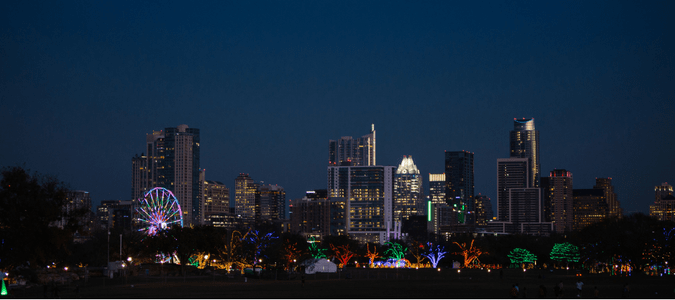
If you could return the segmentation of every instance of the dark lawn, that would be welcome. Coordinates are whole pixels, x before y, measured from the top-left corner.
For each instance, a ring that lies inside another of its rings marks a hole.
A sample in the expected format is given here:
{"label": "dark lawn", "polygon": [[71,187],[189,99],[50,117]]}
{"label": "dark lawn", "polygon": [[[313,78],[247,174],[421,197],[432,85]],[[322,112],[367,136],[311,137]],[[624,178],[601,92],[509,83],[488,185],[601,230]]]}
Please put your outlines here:
{"label": "dark lawn", "polygon": [[[631,289],[630,298],[675,298],[675,276],[663,277],[634,276],[628,277],[601,275],[585,275],[581,277],[575,277],[572,271],[557,270],[553,273],[535,270],[530,270],[524,274],[521,270],[505,269],[501,280],[498,271],[488,273],[484,270],[462,270],[460,275],[456,270],[443,270],[439,272],[435,270],[348,269],[340,274],[327,274],[306,275],[304,288],[299,276],[294,280],[255,279],[249,278],[246,283],[243,277],[228,278],[224,276],[196,276],[180,277],[136,276],[125,278],[105,279],[101,277],[91,278],[86,284],[81,280],[70,285],[60,287],[60,298],[279,298],[466,298],[509,298],[509,290],[513,284],[518,283],[522,291],[526,290],[526,298],[538,298],[539,285],[543,284],[547,290],[547,298],[554,298],[553,286],[562,280],[564,285],[564,298],[576,298],[576,279],[581,278],[584,283],[582,298],[593,298],[593,291],[596,286],[600,292],[600,298],[621,298],[623,283],[628,283]],[[16,298],[43,298],[43,288],[39,286],[27,289],[13,291],[12,296]],[[75,283],[80,286],[79,296],[74,293]],[[351,279],[345,279],[347,272],[351,274]]]}

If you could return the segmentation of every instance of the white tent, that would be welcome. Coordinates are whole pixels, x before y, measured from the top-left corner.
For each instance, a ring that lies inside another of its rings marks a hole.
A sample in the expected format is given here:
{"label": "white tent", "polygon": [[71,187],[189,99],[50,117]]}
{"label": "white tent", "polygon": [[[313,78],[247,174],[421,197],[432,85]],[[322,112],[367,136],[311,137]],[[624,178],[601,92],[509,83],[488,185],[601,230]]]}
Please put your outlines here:
{"label": "white tent", "polygon": [[337,271],[337,265],[324,258],[321,259],[317,260],[316,260],[312,263],[306,266],[305,271],[306,274],[313,274],[318,272],[325,273],[336,273]]}

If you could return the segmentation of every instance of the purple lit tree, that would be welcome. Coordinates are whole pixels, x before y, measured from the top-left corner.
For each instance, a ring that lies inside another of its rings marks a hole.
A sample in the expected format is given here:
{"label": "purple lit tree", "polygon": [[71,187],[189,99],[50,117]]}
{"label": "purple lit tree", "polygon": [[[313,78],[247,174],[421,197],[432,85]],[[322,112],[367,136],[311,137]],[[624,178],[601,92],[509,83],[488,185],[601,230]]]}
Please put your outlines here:
{"label": "purple lit tree", "polygon": [[429,248],[425,254],[423,255],[428,258],[434,268],[436,268],[438,264],[438,263],[444,256],[444,255],[448,252],[444,251],[444,247],[437,245],[434,247],[432,243],[431,244],[430,242],[426,244],[430,247]]}

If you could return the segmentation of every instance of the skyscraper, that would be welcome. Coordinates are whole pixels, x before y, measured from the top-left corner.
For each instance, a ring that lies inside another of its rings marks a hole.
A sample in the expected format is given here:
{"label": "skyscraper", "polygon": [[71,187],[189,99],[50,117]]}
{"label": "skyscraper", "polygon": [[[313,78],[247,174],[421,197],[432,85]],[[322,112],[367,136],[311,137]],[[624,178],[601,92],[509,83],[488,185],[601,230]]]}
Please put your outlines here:
{"label": "skyscraper", "polygon": [[393,193],[394,171],[395,167],[391,166],[328,166],[328,194],[330,198],[344,198],[346,202],[346,228],[349,235],[362,242],[375,242],[384,243],[394,236],[400,239],[400,223],[394,225],[393,218]]}
{"label": "skyscraper", "polygon": [[338,140],[329,140],[329,166],[372,166],[376,165],[376,136],[374,126],[372,123],[370,133],[360,138],[354,139],[350,136],[345,136]]}
{"label": "skyscraper", "polygon": [[474,197],[474,153],[466,151],[445,151],[445,163],[446,203],[457,211],[457,223],[462,224],[471,223],[471,220],[467,220],[467,216],[473,212],[475,208]]}
{"label": "skyscraper", "polygon": [[488,222],[492,220],[493,216],[492,204],[490,198],[485,195],[480,195],[480,194],[475,197],[475,210],[476,226],[486,226]]}
{"label": "skyscraper", "polygon": [[526,158],[506,158],[502,159],[497,159],[497,166],[498,172],[497,177],[498,199],[498,221],[511,221],[510,208],[511,210],[511,202],[509,198],[509,189],[516,188],[520,189],[529,187],[528,182],[529,160]]}
{"label": "skyscraper", "polygon": [[235,214],[248,221],[253,221],[256,217],[256,195],[258,186],[248,174],[241,173],[235,180]]}
{"label": "skyscraper", "polygon": [[[176,197],[183,213],[183,225],[202,224],[202,192],[200,186],[200,130],[195,128],[189,128],[188,125],[183,124],[176,127],[167,128],[163,131],[153,131],[152,135],[147,135],[146,142],[147,158],[137,157],[132,158],[132,195],[133,199],[141,198],[146,191],[155,187],[161,187],[171,190]],[[142,173],[142,168],[147,169],[147,174]]]}
{"label": "skyscraper", "polygon": [[554,226],[555,231],[560,233],[573,231],[574,217],[574,207],[573,182],[572,173],[563,169],[551,171],[548,181],[548,190],[544,192],[549,195],[545,198],[550,200],[550,219]]}
{"label": "skyscraper", "polygon": [[408,219],[410,216],[422,214],[423,210],[422,178],[419,171],[413,161],[411,156],[404,156],[395,173],[394,202],[393,208],[394,212],[393,217],[395,222],[400,222],[404,219]]}
{"label": "skyscraper", "polygon": [[230,199],[229,190],[226,185],[220,182],[216,181],[206,181],[206,179],[203,183],[204,193],[203,191],[204,199],[204,218],[205,222],[210,219],[210,215],[223,214],[230,212],[230,204],[229,206]]}
{"label": "skyscraper", "polygon": [[540,187],[540,167],[539,144],[539,132],[535,130],[534,119],[526,119],[524,118],[520,120],[514,118],[514,130],[510,132],[510,158],[527,158],[530,170],[528,172],[528,186],[531,187],[536,188]]}
{"label": "skyscraper", "polygon": [[433,204],[446,203],[445,194],[446,185],[445,180],[445,173],[437,174],[433,174],[429,173],[429,185],[430,191],[429,189],[430,200]]}
{"label": "skyscraper", "polygon": [[283,187],[276,185],[266,184],[268,185],[261,185],[258,189],[260,208],[260,216],[256,216],[256,219],[261,220],[280,220],[285,219],[286,210],[285,199],[286,194]]}
{"label": "skyscraper", "polygon": [[655,186],[655,199],[654,204],[650,206],[650,216],[656,217],[658,220],[662,221],[666,220],[675,221],[675,198],[674,194],[673,187],[666,182],[659,186]]}
{"label": "skyscraper", "polygon": [[574,215],[574,220],[572,230],[577,231],[582,229],[587,226],[601,221],[609,216],[609,208],[608,203],[604,189],[598,188],[591,189],[573,189]]}
{"label": "skyscraper", "polygon": [[608,212],[608,216],[612,217],[613,216],[622,217],[623,211],[620,205],[620,202],[617,195],[614,191],[612,184],[612,178],[596,178],[596,183],[593,189],[604,189],[605,198],[608,206],[609,211]]}

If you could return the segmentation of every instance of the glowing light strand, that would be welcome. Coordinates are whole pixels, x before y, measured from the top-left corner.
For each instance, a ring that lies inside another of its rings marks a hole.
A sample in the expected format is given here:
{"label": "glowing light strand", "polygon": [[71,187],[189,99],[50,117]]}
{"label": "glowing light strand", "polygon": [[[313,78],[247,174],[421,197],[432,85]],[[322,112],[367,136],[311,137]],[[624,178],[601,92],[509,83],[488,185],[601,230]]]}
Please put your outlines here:
{"label": "glowing light strand", "polygon": [[437,266],[439,262],[447,253],[442,246],[438,245],[434,248],[433,244],[429,242],[427,244],[429,248],[426,253],[422,255],[428,258],[434,268],[437,268]]}
{"label": "glowing light strand", "polygon": [[136,210],[140,216],[138,220],[145,224],[139,231],[143,231],[150,235],[154,235],[161,230],[166,229],[174,225],[178,225],[183,226],[182,213],[180,205],[172,192],[164,188],[156,187],[146,193],[142,199],[139,199],[139,206]]}

